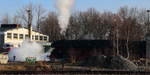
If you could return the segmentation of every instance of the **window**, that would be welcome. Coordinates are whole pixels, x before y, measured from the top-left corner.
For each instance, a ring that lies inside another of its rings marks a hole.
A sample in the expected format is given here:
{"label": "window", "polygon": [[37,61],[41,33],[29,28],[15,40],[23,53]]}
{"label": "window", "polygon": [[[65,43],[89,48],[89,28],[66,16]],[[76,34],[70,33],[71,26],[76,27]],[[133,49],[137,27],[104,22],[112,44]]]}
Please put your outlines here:
{"label": "window", "polygon": [[44,41],[47,41],[47,36],[44,36]]}
{"label": "window", "polygon": [[38,35],[35,35],[35,40],[38,40]]}
{"label": "window", "polygon": [[7,38],[11,38],[10,39],[12,38],[12,33],[7,33]]}
{"label": "window", "polygon": [[23,34],[19,34],[19,39],[23,39]]}
{"label": "window", "polygon": [[32,39],[33,41],[35,37],[33,36],[35,35],[32,35]]}
{"label": "window", "polygon": [[25,37],[25,39],[29,38],[29,35],[26,34]]}
{"label": "window", "polygon": [[19,34],[15,33],[13,34],[13,38],[18,39],[18,35]]}
{"label": "window", "polygon": [[40,40],[42,41],[43,40],[43,36],[40,36]]}

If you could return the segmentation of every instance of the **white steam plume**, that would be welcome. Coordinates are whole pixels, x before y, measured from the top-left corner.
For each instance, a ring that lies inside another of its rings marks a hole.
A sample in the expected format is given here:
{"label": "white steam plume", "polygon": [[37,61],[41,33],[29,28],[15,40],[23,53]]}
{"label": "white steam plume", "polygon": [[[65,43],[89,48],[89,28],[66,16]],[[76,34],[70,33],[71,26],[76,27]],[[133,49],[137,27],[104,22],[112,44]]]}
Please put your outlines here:
{"label": "white steam plume", "polygon": [[[49,51],[45,53],[43,49],[43,46],[35,42],[32,42],[28,40],[25,40],[19,48],[15,48],[9,51],[8,55],[9,57],[9,61],[20,61],[25,61],[27,57],[35,57],[36,59],[36,61],[49,61],[49,58],[46,56],[50,56],[52,51],[53,51],[53,47],[52,49],[51,47]],[[14,56],[15,56],[15,60],[14,60]]]}
{"label": "white steam plume", "polygon": [[56,0],[56,6],[58,10],[59,14],[58,12],[59,15],[58,16],[59,25],[61,29],[61,33],[60,31],[61,34],[65,32],[68,27],[70,16],[70,12],[72,7],[74,3],[74,0]]}

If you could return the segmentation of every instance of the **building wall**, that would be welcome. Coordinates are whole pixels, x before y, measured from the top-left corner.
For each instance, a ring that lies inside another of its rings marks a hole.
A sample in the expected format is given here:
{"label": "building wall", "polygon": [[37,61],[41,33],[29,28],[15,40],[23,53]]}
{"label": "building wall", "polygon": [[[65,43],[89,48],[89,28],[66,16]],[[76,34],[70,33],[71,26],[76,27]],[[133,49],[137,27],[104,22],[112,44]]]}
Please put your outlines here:
{"label": "building wall", "polygon": [[[25,40],[29,37],[27,37],[28,33],[28,29],[22,28],[17,28],[19,29],[15,29],[9,30],[5,32],[4,33],[4,43],[8,43],[12,44],[16,47],[18,47],[18,45],[19,45]],[[31,33],[33,37],[31,37],[32,42],[33,41],[40,42],[48,42],[49,40],[48,41],[49,37],[47,36],[34,31],[31,32]],[[11,33],[11,38],[8,38],[8,33]],[[20,38],[20,34],[23,34],[23,38],[21,40]],[[14,38],[15,35],[13,34],[17,34],[17,38]],[[40,40],[40,36],[44,36],[42,38],[42,40]],[[38,36],[38,39],[35,39],[35,36]],[[44,41],[44,37],[47,37],[46,41],[45,39]]]}

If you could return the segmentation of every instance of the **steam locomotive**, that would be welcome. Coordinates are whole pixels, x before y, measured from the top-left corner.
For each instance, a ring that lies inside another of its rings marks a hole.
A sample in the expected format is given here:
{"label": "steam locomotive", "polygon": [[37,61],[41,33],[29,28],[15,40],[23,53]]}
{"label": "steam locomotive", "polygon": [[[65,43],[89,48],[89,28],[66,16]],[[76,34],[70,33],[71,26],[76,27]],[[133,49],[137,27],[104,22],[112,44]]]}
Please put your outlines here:
{"label": "steam locomotive", "polygon": [[[58,41],[53,41],[51,47],[55,48],[52,52],[50,58],[53,59],[58,59],[66,61],[79,61],[84,60],[90,57],[90,56],[103,55],[109,56],[111,55],[115,55],[115,50],[116,50],[112,41],[110,40],[56,40]],[[129,58],[131,59],[135,59],[144,58],[146,57],[146,47],[145,49],[146,42],[144,41],[130,41],[129,43],[129,47],[131,51],[130,50],[130,55],[133,56]],[[122,44],[126,42],[123,39],[121,42],[120,40],[120,45],[123,45],[119,47],[120,49],[120,53],[122,56],[126,56],[127,55],[126,52],[125,44]]]}

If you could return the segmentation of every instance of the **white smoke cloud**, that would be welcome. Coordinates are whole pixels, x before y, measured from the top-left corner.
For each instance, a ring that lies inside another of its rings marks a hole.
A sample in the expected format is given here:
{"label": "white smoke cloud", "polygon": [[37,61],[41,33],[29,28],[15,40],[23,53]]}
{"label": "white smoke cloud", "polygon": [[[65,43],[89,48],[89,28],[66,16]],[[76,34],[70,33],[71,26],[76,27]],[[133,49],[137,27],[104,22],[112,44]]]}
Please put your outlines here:
{"label": "white smoke cloud", "polygon": [[70,16],[70,12],[72,7],[74,3],[74,0],[56,0],[56,7],[58,10],[58,15],[59,13],[58,17],[59,25],[61,29],[61,33],[64,33],[68,27]]}
{"label": "white smoke cloud", "polygon": [[[35,42],[30,42],[32,41],[25,40],[19,48],[15,48],[10,51],[8,55],[9,57],[9,61],[20,61],[25,61],[27,57],[35,57],[37,61],[47,61],[50,59],[46,56],[49,56],[53,50],[54,49],[50,49],[49,52],[45,53],[43,49],[43,48],[44,47],[39,44]],[[14,60],[14,56],[15,56],[15,60]]]}

